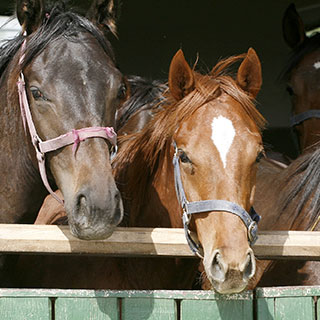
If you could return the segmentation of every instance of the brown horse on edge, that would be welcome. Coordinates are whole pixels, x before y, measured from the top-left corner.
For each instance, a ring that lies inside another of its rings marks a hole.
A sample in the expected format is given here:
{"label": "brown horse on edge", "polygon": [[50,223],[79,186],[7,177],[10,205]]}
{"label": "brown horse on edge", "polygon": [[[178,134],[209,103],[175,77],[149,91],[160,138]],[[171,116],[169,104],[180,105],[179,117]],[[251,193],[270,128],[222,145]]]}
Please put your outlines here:
{"label": "brown horse on edge", "polygon": [[[255,201],[254,206],[261,214],[263,218],[260,223],[259,228],[262,230],[314,230],[319,231],[320,227],[318,219],[320,214],[320,190],[319,186],[320,178],[320,150],[319,143],[316,147],[301,155],[286,168],[280,167],[263,159],[260,166],[263,170],[258,169]],[[319,262],[313,261],[308,262],[291,260],[289,261],[257,261],[257,271],[255,277],[249,286],[253,288],[259,283],[259,286],[294,285],[315,285],[320,283],[320,277]],[[261,283],[259,281],[262,275]]]}
{"label": "brown horse on edge", "polygon": [[[232,201],[249,211],[252,206],[257,165],[262,153],[261,129],[265,122],[253,103],[261,85],[261,69],[259,60],[253,49],[249,49],[247,54],[227,59],[218,63],[208,75],[202,75],[192,70],[185,60],[181,50],[176,54],[171,63],[169,74],[169,89],[160,109],[139,133],[122,137],[120,150],[114,161],[114,173],[123,197],[127,214],[124,225],[130,227],[165,227],[182,228],[182,210],[175,192],[173,159],[175,154],[179,160],[182,182],[188,202],[212,199]],[[160,258],[63,257],[24,257],[17,274],[19,278],[19,286],[74,288],[136,289],[174,289],[191,288],[198,265],[198,260]],[[189,226],[197,235],[203,250],[205,273],[213,288],[222,293],[238,292],[244,290],[255,271],[255,259],[248,240],[248,230],[239,217],[226,211],[213,211],[195,214]],[[227,74],[227,67],[242,60],[235,80]]]}
{"label": "brown horse on edge", "polygon": [[[292,50],[291,55],[282,74],[282,78],[287,81],[287,90],[291,97],[293,114],[291,120],[291,124],[297,134],[301,155],[286,169],[280,168],[272,164],[264,165],[265,170],[258,171],[255,205],[264,217],[260,226],[263,230],[320,230],[317,220],[320,214],[319,191],[319,185],[320,177],[319,173],[320,161],[319,143],[320,133],[319,125],[320,117],[320,97],[318,87],[320,83],[320,34],[316,33],[308,37],[302,20],[292,3],[284,13],[282,24],[284,40]],[[320,261],[303,261],[289,260],[291,261],[257,262],[256,284],[260,278],[263,269],[268,265],[268,269],[261,279],[260,286],[299,285],[320,285]]]}
{"label": "brown horse on edge", "polygon": [[291,97],[292,103],[292,110],[291,125],[298,137],[300,152],[303,152],[314,144],[319,141],[320,133],[320,96],[319,92],[320,78],[320,33],[316,33],[308,37],[305,32],[305,28],[302,20],[295,8],[294,4],[291,4],[284,13],[282,24],[283,28],[283,36],[286,43],[293,50],[285,68],[282,73],[282,77],[287,83],[287,90]]}

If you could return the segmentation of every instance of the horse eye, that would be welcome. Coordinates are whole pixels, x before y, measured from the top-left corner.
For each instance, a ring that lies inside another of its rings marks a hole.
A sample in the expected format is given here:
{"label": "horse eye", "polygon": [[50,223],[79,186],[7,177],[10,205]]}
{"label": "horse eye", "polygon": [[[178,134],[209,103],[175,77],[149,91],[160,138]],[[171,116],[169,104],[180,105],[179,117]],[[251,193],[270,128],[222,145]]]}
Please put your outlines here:
{"label": "horse eye", "polygon": [[290,96],[293,96],[294,94],[293,88],[289,85],[287,85],[286,89]]}
{"label": "horse eye", "polygon": [[118,95],[117,96],[119,100],[122,100],[126,98],[127,90],[126,86],[123,82],[123,85],[122,83],[118,91]]}
{"label": "horse eye", "polygon": [[192,163],[191,161],[183,150],[179,149],[179,157],[181,162],[184,163]]}
{"label": "horse eye", "polygon": [[259,163],[261,159],[265,156],[265,152],[263,151],[259,152],[259,153],[256,158],[256,162]]}
{"label": "horse eye", "polygon": [[47,100],[40,90],[36,87],[31,87],[30,90],[32,95],[35,100],[41,100],[39,99],[46,100]]}

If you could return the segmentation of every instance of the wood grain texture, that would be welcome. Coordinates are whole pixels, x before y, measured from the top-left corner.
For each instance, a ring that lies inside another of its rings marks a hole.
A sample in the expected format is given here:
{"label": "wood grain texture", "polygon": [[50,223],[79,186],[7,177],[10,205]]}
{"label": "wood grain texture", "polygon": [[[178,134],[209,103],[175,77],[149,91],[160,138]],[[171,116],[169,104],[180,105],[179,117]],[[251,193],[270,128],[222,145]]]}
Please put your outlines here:
{"label": "wood grain texture", "polygon": [[0,289],[0,319],[13,320],[27,319],[74,320],[88,319],[97,320],[108,319],[117,320],[121,319],[126,320],[146,319],[163,320],[210,320],[256,319],[261,320],[273,319],[286,320],[299,320],[316,319],[316,312],[319,320],[319,303],[315,303],[320,297],[320,286],[300,287],[256,288],[255,294],[251,291],[229,295],[221,295],[209,291],[187,291],[153,290],[145,291],[87,290],[32,289]]}
{"label": "wood grain texture", "polygon": [[50,299],[47,297],[34,298],[32,297],[2,297],[0,300],[0,319],[11,320],[26,320],[24,319],[33,320],[52,320],[52,307]]}
{"label": "wood grain texture", "polygon": [[118,303],[117,298],[92,298],[94,297],[88,298],[75,297],[73,298],[58,298],[55,302],[55,320],[86,320],[90,319],[99,320],[119,320]]}
{"label": "wood grain texture", "polygon": [[[164,256],[187,257],[194,257],[186,242],[183,229],[147,228],[117,228],[111,237],[105,240],[95,240],[87,241],[78,239],[72,236],[67,226],[41,225],[32,225],[0,224],[0,252],[9,253],[28,253],[51,254],[82,254],[124,256]],[[264,231],[259,233],[259,238],[253,247],[256,257],[262,259],[287,259],[320,260],[320,232],[290,231],[272,231],[268,232]]]}
{"label": "wood grain texture", "polygon": [[243,301],[235,300],[182,300],[181,303],[181,319],[188,320],[219,320],[226,319],[249,320],[253,320],[253,300],[249,301],[241,300]]}

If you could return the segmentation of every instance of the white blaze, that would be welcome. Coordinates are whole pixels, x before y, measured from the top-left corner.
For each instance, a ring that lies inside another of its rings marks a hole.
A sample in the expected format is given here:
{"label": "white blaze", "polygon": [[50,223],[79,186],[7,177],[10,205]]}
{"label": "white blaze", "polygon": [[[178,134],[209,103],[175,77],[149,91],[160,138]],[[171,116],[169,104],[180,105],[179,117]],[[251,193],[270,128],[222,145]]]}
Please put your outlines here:
{"label": "white blaze", "polygon": [[212,133],[211,138],[217,149],[219,153],[225,169],[226,167],[227,155],[229,151],[233,141],[235,134],[235,130],[232,121],[222,116],[213,119],[211,126],[212,128]]}
{"label": "white blaze", "polygon": [[320,61],[316,61],[318,62],[315,62],[313,66],[314,66],[315,69],[320,69]]}

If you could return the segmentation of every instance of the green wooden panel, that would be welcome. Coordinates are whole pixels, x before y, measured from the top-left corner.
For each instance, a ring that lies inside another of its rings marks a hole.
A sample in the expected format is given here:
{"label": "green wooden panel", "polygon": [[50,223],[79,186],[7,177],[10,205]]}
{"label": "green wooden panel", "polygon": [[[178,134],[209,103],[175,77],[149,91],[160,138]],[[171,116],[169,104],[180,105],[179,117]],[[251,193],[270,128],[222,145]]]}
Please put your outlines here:
{"label": "green wooden panel", "polygon": [[0,319],[11,320],[51,320],[51,303],[50,299],[44,297],[42,298],[24,298],[16,297],[18,298],[10,297],[5,298],[0,298]]}
{"label": "green wooden panel", "polygon": [[315,308],[314,304],[313,297],[290,297],[286,298],[275,298],[275,319],[280,320],[311,320],[315,319]]}
{"label": "green wooden panel", "polygon": [[274,298],[258,298],[257,301],[257,309],[256,311],[258,320],[271,320],[275,319],[274,316],[274,309],[275,305],[274,302]]}
{"label": "green wooden panel", "polygon": [[312,296],[300,297],[295,296],[293,297],[281,297],[268,298],[257,298],[257,320],[272,320],[274,319],[279,320],[311,320],[315,319],[315,306],[313,298]]}
{"label": "green wooden panel", "polygon": [[118,305],[117,298],[58,298],[55,302],[55,320],[108,320],[119,320],[118,311]]}
{"label": "green wooden panel", "polygon": [[256,297],[256,298],[267,297],[267,298],[272,297],[297,297],[316,296],[320,296],[320,286],[290,286],[288,287],[273,287],[257,288],[255,289]]}
{"label": "green wooden panel", "polygon": [[182,300],[181,303],[181,320],[227,320],[249,320],[253,319],[253,302],[249,300]]}
{"label": "green wooden panel", "polygon": [[177,320],[177,314],[176,303],[174,299],[165,299],[143,298],[124,298],[122,301],[122,320],[170,320]]}
{"label": "green wooden panel", "polygon": [[[253,295],[252,291],[247,291],[235,294],[223,295],[213,292],[215,291],[189,290],[186,291],[182,290],[99,290],[65,289],[0,289],[0,297],[33,297],[70,298],[74,297],[81,298],[124,298],[142,298],[177,299],[182,300],[186,299],[193,300],[195,299],[200,300],[253,300]],[[318,290],[319,294],[320,296],[320,290]],[[306,290],[302,290],[303,293]]]}

